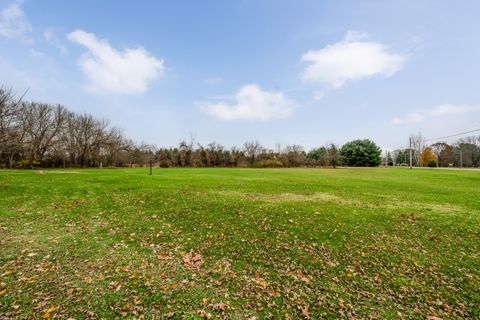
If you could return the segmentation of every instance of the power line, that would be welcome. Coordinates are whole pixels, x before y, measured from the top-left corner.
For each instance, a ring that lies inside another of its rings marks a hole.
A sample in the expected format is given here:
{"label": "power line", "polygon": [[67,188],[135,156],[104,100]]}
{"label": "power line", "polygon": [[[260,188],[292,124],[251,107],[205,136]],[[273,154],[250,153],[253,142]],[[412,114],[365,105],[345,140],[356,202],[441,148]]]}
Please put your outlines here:
{"label": "power line", "polygon": [[436,140],[440,140],[453,137],[462,135],[475,132],[480,131],[480,129],[474,129],[476,130],[472,130],[464,132],[451,135],[447,136],[446,136],[435,138],[425,140],[425,142]]}
{"label": "power line", "polygon": [[[413,154],[414,150],[412,140],[413,139],[409,138],[409,145],[405,145],[399,148],[395,149],[393,149],[393,151],[397,150],[407,152],[406,157],[406,165],[410,165],[410,169],[412,167],[413,163]],[[441,137],[427,139],[423,140],[424,143],[436,140],[441,140],[453,137],[455,137],[475,132],[479,132],[480,128],[463,132]],[[460,149],[460,168],[464,167],[463,166],[463,156]],[[385,156],[388,157],[388,154]]]}

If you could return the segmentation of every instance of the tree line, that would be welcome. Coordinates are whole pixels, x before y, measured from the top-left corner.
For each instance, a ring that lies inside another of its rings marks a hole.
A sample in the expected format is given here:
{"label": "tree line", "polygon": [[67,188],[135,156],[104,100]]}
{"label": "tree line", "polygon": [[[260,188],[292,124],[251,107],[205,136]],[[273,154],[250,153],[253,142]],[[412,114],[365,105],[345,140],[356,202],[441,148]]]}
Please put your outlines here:
{"label": "tree line", "polygon": [[[163,167],[264,167],[337,166],[347,163],[352,166],[351,145],[347,144],[343,148],[333,143],[307,152],[299,145],[278,146],[274,149],[264,147],[257,141],[246,142],[241,149],[236,147],[229,149],[215,142],[202,146],[193,139],[181,141],[178,146],[167,148],[160,148],[144,143],[137,143],[125,137],[120,129],[112,125],[106,120],[96,118],[89,114],[81,114],[73,112],[61,105],[25,101],[12,90],[0,87],[0,166],[6,168],[61,167],[77,167],[144,166],[150,163]],[[360,140],[360,144],[366,142],[374,154],[371,160],[357,164],[377,166],[380,162],[380,149],[372,141]]]}
{"label": "tree line", "polygon": [[[247,141],[241,148],[235,147],[228,149],[217,143],[213,142],[205,146],[195,142],[194,138],[182,141],[175,147],[161,148],[145,143],[138,143],[124,136],[121,129],[111,125],[106,119],[99,119],[85,113],[81,114],[73,112],[61,105],[26,101],[12,90],[0,86],[0,167],[7,168],[60,167],[131,167],[148,165],[151,161],[154,166],[167,167],[298,167],[377,166],[381,164],[396,165],[407,165],[409,161],[409,149],[400,149],[388,153],[382,158],[380,148],[372,141],[365,139],[348,142],[342,146],[332,143],[307,151],[300,145],[277,146],[273,149],[262,146],[258,141]],[[433,160],[437,166],[457,165],[462,161],[463,166],[480,166],[480,138],[471,137],[462,139],[455,145],[449,145],[443,142],[427,145],[422,135],[416,135],[414,141],[414,165],[432,165]]]}
{"label": "tree line", "polygon": [[0,88],[0,162],[3,167],[26,167],[45,166],[58,167],[62,166],[91,167],[103,164],[107,166],[119,164],[119,154],[127,148],[128,141],[123,136],[119,128],[112,126],[105,120],[96,118],[89,114],[79,114],[71,111],[59,104],[54,105],[38,102],[31,102],[23,101],[22,97],[18,98],[11,89]]}
{"label": "tree line", "polygon": [[[426,139],[420,133],[410,136],[412,143],[412,166],[418,166],[441,167],[480,167],[480,136],[469,136],[460,138],[450,144],[443,141],[438,141],[428,144]],[[388,153],[385,160],[388,165],[396,165],[405,166],[409,165],[410,159],[410,148],[401,148]]]}

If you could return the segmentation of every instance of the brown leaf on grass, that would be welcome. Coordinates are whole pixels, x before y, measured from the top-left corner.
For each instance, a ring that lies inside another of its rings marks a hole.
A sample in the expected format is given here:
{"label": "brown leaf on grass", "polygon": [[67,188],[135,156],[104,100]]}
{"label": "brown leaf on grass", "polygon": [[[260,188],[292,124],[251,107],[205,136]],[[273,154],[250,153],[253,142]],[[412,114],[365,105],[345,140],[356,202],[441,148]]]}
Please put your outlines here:
{"label": "brown leaf on grass", "polygon": [[189,253],[182,254],[182,258],[183,264],[186,268],[193,269],[198,269],[203,263],[203,259],[202,255],[190,251]]}
{"label": "brown leaf on grass", "polygon": [[109,283],[108,288],[115,291],[119,291],[121,289],[122,285],[119,283],[115,281],[113,281]]}
{"label": "brown leaf on grass", "polygon": [[210,319],[212,318],[212,314],[207,312],[204,310],[200,310],[197,312],[200,317],[204,319]]}
{"label": "brown leaf on grass", "polygon": [[213,309],[216,311],[223,311],[227,309],[225,308],[229,307],[224,303],[218,303],[213,305]]}
{"label": "brown leaf on grass", "polygon": [[302,281],[306,283],[310,283],[311,282],[311,278],[307,275],[305,275],[302,271],[298,270],[296,274],[298,278]]}
{"label": "brown leaf on grass", "polygon": [[158,254],[157,257],[157,259],[162,260],[167,260],[172,258],[173,257],[167,254]]}
{"label": "brown leaf on grass", "polygon": [[444,319],[436,316],[427,316],[427,320],[442,320]]}
{"label": "brown leaf on grass", "polygon": [[310,314],[308,310],[308,305],[304,305],[304,306],[300,308],[302,316],[307,319],[309,319],[310,318]]}

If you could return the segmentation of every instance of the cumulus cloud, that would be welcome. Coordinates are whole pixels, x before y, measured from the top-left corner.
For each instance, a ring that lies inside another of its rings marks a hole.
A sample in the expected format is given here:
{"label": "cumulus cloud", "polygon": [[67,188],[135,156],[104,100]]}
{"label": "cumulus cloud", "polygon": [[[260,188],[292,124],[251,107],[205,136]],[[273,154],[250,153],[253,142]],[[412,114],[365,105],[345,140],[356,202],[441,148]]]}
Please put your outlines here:
{"label": "cumulus cloud", "polygon": [[402,68],[406,60],[406,56],[396,53],[390,52],[384,44],[368,40],[367,34],[350,31],[343,40],[333,44],[328,45],[320,50],[311,50],[302,55],[301,61],[308,64],[303,72],[302,77],[305,81],[316,83],[332,88],[338,88],[343,86],[347,81],[360,79],[366,77],[379,76],[390,77]]}
{"label": "cumulus cloud", "polygon": [[25,15],[21,7],[23,1],[17,0],[12,2],[6,7],[0,11],[0,36],[11,38],[21,35],[28,32],[32,31],[32,27]]}
{"label": "cumulus cloud", "polygon": [[96,93],[108,93],[137,94],[144,93],[148,88],[149,83],[161,75],[164,70],[164,61],[154,57],[142,47],[134,48],[128,48],[122,51],[114,49],[106,40],[98,39],[94,34],[86,32],[82,30],[77,30],[68,34],[67,38],[71,41],[82,45],[88,49],[88,52],[82,55],[79,61],[79,64],[83,72],[89,81],[88,89]]}
{"label": "cumulus cloud", "polygon": [[228,103],[224,101],[216,103],[208,102],[198,103],[203,111],[212,116],[219,119],[228,121],[235,120],[260,120],[264,121],[276,118],[284,118],[290,115],[297,106],[295,102],[285,97],[283,93],[263,90],[257,84],[248,84],[241,87],[233,97],[234,103]]}
{"label": "cumulus cloud", "polygon": [[396,117],[392,119],[392,123],[396,125],[422,122],[423,120],[428,119],[435,117],[439,117],[448,115],[461,114],[473,112],[480,112],[480,106],[462,105],[443,104],[429,109],[424,109],[408,113],[403,117]]}

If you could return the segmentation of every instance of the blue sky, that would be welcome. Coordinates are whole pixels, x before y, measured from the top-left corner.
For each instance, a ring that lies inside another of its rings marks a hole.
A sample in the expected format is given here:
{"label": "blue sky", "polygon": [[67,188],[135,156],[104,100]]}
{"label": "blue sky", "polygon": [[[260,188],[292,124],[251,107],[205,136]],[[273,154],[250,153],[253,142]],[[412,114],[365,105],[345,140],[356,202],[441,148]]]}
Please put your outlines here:
{"label": "blue sky", "polygon": [[301,144],[308,149],[328,142],[343,143],[354,138],[371,138],[384,148],[392,149],[405,145],[409,135],[420,131],[428,138],[480,128],[480,92],[478,88],[480,71],[480,1],[247,1],[106,1],[0,0],[0,83],[21,92],[28,89],[27,99],[63,104],[73,110],[107,118],[134,139],[162,146],[172,145],[192,135],[201,143],[217,142],[229,147],[254,139],[272,148],[275,144]]}

